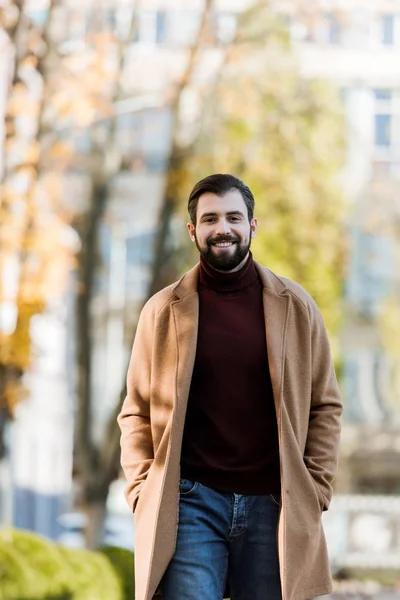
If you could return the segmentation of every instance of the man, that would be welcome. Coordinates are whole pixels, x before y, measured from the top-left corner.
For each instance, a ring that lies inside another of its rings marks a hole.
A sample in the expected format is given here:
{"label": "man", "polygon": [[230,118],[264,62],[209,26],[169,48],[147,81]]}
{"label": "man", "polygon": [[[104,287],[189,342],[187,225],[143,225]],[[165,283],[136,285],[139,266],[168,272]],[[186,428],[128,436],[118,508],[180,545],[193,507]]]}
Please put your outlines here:
{"label": "man", "polygon": [[135,515],[135,562],[136,600],[151,600],[159,591],[165,600],[221,600],[227,583],[233,600],[303,600],[331,592],[331,580],[320,514],[329,507],[338,454],[341,403],[323,320],[312,298],[298,284],[276,275],[253,260],[249,247],[257,229],[252,192],[243,182],[232,175],[216,174],[197,182],[189,198],[189,236],[200,252],[200,262],[176,283],[160,291],[147,302],[140,316],[127,379],[127,396],[118,419],[121,430],[122,465],[128,482],[126,498]]}

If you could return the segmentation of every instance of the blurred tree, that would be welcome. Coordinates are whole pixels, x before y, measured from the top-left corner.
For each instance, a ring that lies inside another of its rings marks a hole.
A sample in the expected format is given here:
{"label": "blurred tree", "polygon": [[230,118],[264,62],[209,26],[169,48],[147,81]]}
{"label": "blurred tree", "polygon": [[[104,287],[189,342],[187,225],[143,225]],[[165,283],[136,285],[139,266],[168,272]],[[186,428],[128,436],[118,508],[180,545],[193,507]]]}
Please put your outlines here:
{"label": "blurred tree", "polygon": [[[30,326],[33,317],[47,309],[53,297],[64,293],[78,245],[69,224],[73,226],[81,238],[81,249],[77,257],[78,389],[78,414],[76,436],[76,471],[80,474],[84,498],[92,498],[99,489],[104,501],[103,479],[95,484],[92,469],[97,456],[92,444],[90,393],[89,388],[92,345],[90,313],[94,278],[97,271],[97,238],[113,178],[120,169],[120,158],[116,141],[116,116],[115,103],[122,98],[122,75],[125,57],[134,36],[136,8],[131,8],[131,26],[124,37],[109,28],[104,9],[97,11],[88,31],[71,39],[68,31],[59,26],[71,16],[87,19],[89,13],[72,10],[60,0],[51,0],[42,5],[39,19],[34,5],[19,1],[6,3],[1,22],[9,37],[13,60],[10,71],[10,89],[6,120],[6,149],[0,210],[0,227],[3,244],[0,253],[1,264],[6,265],[11,283],[0,288],[0,304],[12,314],[0,329],[1,350],[0,355],[0,433],[15,406],[24,395],[22,376],[30,366],[33,351]],[[81,207],[82,197],[76,202],[63,189],[77,174],[80,181],[87,184],[89,195]]]}
{"label": "blurred tree", "polygon": [[175,223],[181,205],[186,216],[187,195],[194,181],[213,172],[232,172],[246,181],[255,194],[260,228],[253,244],[254,253],[261,262],[280,274],[296,280],[310,292],[320,306],[330,334],[335,360],[339,360],[337,333],[340,322],[340,307],[346,252],[344,229],[346,206],[337,176],[344,162],[345,144],[345,127],[341,104],[337,91],[326,81],[305,79],[301,74],[290,40],[286,20],[268,10],[268,2],[257,2],[239,17],[235,36],[225,46],[220,68],[215,70],[213,80],[205,87],[196,88],[198,111],[192,119],[195,124],[191,136],[183,136],[179,130],[173,145],[161,218],[162,227],[158,234],[150,290],[150,295],[171,281],[181,266],[194,257],[189,248],[184,251],[180,242],[177,253],[171,239],[176,233]]}
{"label": "blurred tree", "polygon": [[252,246],[257,259],[273,270],[298,282],[310,292],[322,310],[338,359],[338,349],[334,335],[338,330],[345,257],[344,228],[345,202],[337,179],[344,160],[345,138],[344,120],[337,92],[326,81],[305,79],[301,74],[287,36],[271,36],[261,41],[256,32],[273,28],[278,32],[285,28],[285,23],[261,8],[246,24],[247,33],[242,33],[244,41],[251,35],[256,39],[237,44],[231,53],[203,112],[200,133],[185,162],[187,184],[213,172],[232,172],[244,180],[255,193],[259,229]]}
{"label": "blurred tree", "polygon": [[[236,55],[244,46],[251,52],[262,44],[273,41],[281,47],[283,53],[287,51],[288,39],[288,32],[282,21],[268,13],[269,0],[256,0],[249,8],[235,17],[232,15],[229,24],[221,28],[215,14],[205,33],[210,49],[219,51],[214,60],[216,64],[208,65],[207,76],[197,76],[189,80],[186,74],[182,80],[180,93],[175,97],[180,98],[173,111],[173,133],[166,175],[165,189],[159,217],[159,227],[156,235],[148,298],[170,282],[186,267],[190,252],[181,238],[181,215],[180,208],[185,201],[187,192],[197,174],[191,173],[191,165],[202,166],[198,161],[198,146],[204,116],[216,102],[216,89],[221,78]],[[254,28],[254,22],[257,22],[260,14],[267,12],[269,19],[264,19],[261,27]],[[211,140],[210,148],[205,151],[211,154],[214,143],[213,132],[208,129]],[[196,67],[206,69],[205,65],[200,63]],[[188,65],[195,59],[194,55]],[[189,69],[194,69],[195,63]]]}
{"label": "blurred tree", "polygon": [[[0,254],[3,276],[0,282],[0,301],[3,317],[0,329],[0,373],[1,441],[5,423],[24,394],[22,375],[29,366],[32,352],[31,345],[30,325],[33,317],[44,310],[51,298],[60,293],[66,282],[66,276],[71,266],[71,248],[65,237],[65,228],[62,219],[54,212],[51,188],[44,175],[44,155],[47,133],[45,115],[49,96],[47,92],[49,75],[54,61],[55,50],[49,34],[56,2],[48,3],[47,18],[39,25],[24,12],[24,2],[8,3],[2,14],[2,24],[10,39],[10,54],[13,58],[10,71],[10,90],[5,122],[6,123],[5,158],[1,185],[0,228],[2,243]],[[1,442],[1,453],[5,449]]]}
{"label": "blurred tree", "polygon": [[[63,20],[68,21],[69,9],[61,0],[49,0],[41,5],[39,15],[34,4],[8,0],[2,10],[0,24],[8,36],[10,51],[10,85],[6,119],[6,134],[3,172],[1,185],[0,226],[2,241],[0,260],[7,275],[7,285],[0,278],[0,302],[7,321],[3,317],[0,332],[1,345],[0,360],[0,431],[16,404],[24,395],[21,376],[30,365],[33,350],[30,325],[34,316],[46,309],[54,296],[61,297],[67,284],[77,246],[77,238],[71,228],[71,224],[85,237],[79,205],[65,193],[64,186],[69,176],[89,172],[99,189],[102,185],[97,175],[107,174],[99,165],[97,154],[104,155],[99,149],[104,139],[85,151],[78,151],[78,143],[87,128],[93,124],[93,131],[98,132],[113,112],[113,89],[120,65],[114,60],[119,42],[118,36],[104,29],[104,10],[96,14],[93,32],[88,34],[84,50],[79,42],[68,45],[68,36],[60,25]],[[102,203],[93,202],[85,207],[90,220]]]}
{"label": "blurred tree", "polygon": [[113,76],[109,100],[110,104],[110,114],[106,121],[93,124],[88,131],[90,135],[90,161],[87,172],[90,191],[87,202],[88,208],[75,222],[82,244],[78,257],[77,276],[77,294],[76,331],[78,374],[77,383],[78,408],[76,425],[74,466],[75,476],[79,484],[81,505],[87,515],[86,540],[87,547],[94,548],[101,544],[105,514],[105,504],[110,483],[118,476],[118,458],[110,453],[107,436],[96,444],[96,434],[93,430],[93,416],[95,400],[93,392],[92,369],[93,341],[93,321],[91,317],[91,309],[94,293],[94,286],[98,270],[99,244],[100,229],[110,197],[110,191],[115,178],[121,170],[122,160],[117,141],[117,116],[112,107],[123,98],[123,78],[130,46],[135,38],[137,27],[137,10],[133,5],[127,37],[114,39],[114,47],[116,66]]}
{"label": "blurred tree", "polygon": [[[77,317],[78,371],[78,410],[76,430],[75,470],[80,490],[80,500],[88,518],[88,525],[86,529],[86,545],[92,549],[101,543],[105,513],[105,505],[110,484],[118,475],[120,469],[119,460],[119,431],[116,424],[116,413],[112,412],[104,437],[98,443],[96,433],[93,429],[93,415],[96,399],[93,393],[92,377],[93,331],[93,321],[90,316],[99,250],[99,232],[110,195],[111,188],[122,167],[122,158],[117,141],[117,114],[108,116],[106,125],[94,126],[91,130],[91,164],[89,168],[91,193],[89,197],[88,210],[82,217],[78,226],[83,246],[78,258],[78,294]],[[185,70],[175,89],[165,101],[172,111],[172,140],[174,140],[180,125],[179,113],[182,97],[191,82],[199,54],[207,42],[207,24],[213,1],[205,0],[200,26],[189,51]],[[123,99],[123,78],[130,45],[135,36],[137,23],[137,14],[133,12],[128,37],[117,44],[117,76],[111,96],[112,106]],[[160,219],[161,231],[165,220],[169,224],[169,217]],[[169,203],[169,188],[167,183],[166,188],[167,201],[162,206]],[[174,161],[174,151],[172,151],[170,161],[171,171]]]}

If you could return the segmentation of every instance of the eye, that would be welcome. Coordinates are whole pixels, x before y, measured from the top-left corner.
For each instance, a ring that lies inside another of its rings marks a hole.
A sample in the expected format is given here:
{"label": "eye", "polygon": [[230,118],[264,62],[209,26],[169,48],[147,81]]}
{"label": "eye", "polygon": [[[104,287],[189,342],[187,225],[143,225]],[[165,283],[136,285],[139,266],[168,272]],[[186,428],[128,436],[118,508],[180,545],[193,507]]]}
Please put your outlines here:
{"label": "eye", "polygon": [[237,222],[241,220],[240,216],[231,216],[230,219],[232,221]]}
{"label": "eye", "polygon": [[206,223],[211,223],[215,221],[215,218],[211,217],[207,217],[209,218],[205,218],[204,221]]}

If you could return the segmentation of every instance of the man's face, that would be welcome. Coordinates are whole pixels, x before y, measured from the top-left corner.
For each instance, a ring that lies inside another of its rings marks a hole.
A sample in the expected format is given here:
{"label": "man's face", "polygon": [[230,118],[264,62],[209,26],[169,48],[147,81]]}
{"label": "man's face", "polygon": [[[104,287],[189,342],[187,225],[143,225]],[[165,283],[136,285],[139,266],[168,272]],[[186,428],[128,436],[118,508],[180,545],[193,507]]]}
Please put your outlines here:
{"label": "man's face", "polygon": [[252,237],[254,237],[257,226],[257,220],[253,219],[249,224],[247,208],[241,194],[238,190],[232,190],[223,196],[208,192],[200,196],[198,202],[196,227],[188,222],[188,229],[190,237],[197,247],[201,255],[208,265],[215,269],[222,271],[234,271],[240,269],[248,255]]}

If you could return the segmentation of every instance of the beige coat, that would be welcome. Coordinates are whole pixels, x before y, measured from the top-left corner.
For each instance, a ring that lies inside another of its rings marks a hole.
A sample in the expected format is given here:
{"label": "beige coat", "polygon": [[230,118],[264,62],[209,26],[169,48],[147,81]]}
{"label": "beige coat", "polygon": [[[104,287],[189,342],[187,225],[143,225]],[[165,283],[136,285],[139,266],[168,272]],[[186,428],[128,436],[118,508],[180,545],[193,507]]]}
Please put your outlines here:
{"label": "beige coat", "polygon": [[[313,299],[296,283],[279,277],[256,263],[264,287],[263,295],[269,363],[278,423],[282,487],[282,507],[279,520],[278,543],[283,600],[302,600],[331,592],[331,578],[324,535],[321,523],[321,512],[328,508],[332,492],[331,483],[336,472],[340,429],[341,403],[323,320]],[[118,419],[121,430],[122,465],[128,482],[126,498],[135,514],[135,562],[136,600],[151,600],[174,553],[177,534],[181,445],[188,397],[196,350],[199,304],[197,286],[199,268],[197,264],[176,283],[164,289],[151,298],[145,306],[140,317],[127,378],[127,396]]]}

